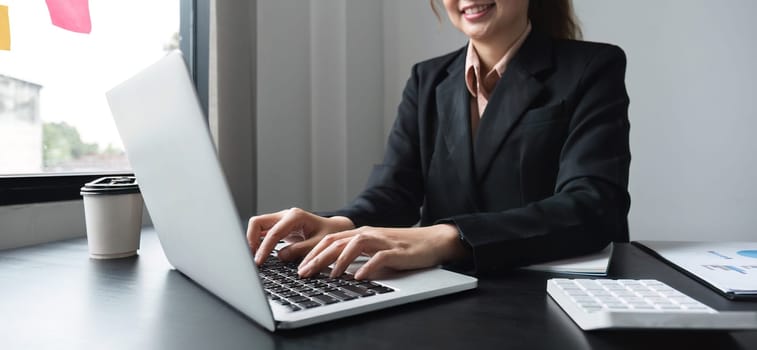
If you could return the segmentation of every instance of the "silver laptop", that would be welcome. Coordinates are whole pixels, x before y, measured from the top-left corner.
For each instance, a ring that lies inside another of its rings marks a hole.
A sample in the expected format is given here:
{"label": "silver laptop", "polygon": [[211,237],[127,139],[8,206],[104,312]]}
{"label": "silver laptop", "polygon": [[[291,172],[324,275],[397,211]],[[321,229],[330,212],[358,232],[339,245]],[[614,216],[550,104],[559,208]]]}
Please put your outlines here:
{"label": "silver laptop", "polygon": [[[325,292],[314,300],[318,305],[303,301],[304,308],[283,300],[277,294],[263,291],[273,281],[261,277],[246,239],[245,230],[234,206],[230,192],[216,154],[206,122],[187,69],[180,52],[176,51],[106,93],[108,101],[166,257],[176,269],[268,330],[299,327],[406,303],[475,288],[478,281],[474,278],[436,268],[395,274],[369,285],[356,286],[351,290],[368,293]],[[325,286],[327,281],[317,281],[324,292],[329,290]],[[354,272],[359,262],[347,269]],[[286,299],[303,300],[299,296]]]}

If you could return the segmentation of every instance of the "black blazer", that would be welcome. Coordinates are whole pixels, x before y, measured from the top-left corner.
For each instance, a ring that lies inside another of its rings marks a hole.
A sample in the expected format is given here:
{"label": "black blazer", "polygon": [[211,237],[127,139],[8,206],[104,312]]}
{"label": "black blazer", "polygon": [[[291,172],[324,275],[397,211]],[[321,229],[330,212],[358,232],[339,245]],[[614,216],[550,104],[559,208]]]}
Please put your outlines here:
{"label": "black blazer", "polygon": [[598,251],[612,241],[628,241],[627,213],[631,202],[627,189],[630,159],[629,142],[628,98],[624,81],[626,62],[624,52],[618,47],[606,44],[552,39],[534,30],[513,58],[492,93],[473,140],[470,128],[470,95],[464,82],[465,47],[453,53],[416,64],[404,90],[397,117],[390,133],[383,163],[375,167],[365,189],[352,203],[334,214],[347,216],[358,226],[411,226],[419,222],[423,226],[443,222],[457,225],[464,240],[473,249],[469,264],[479,273]]}

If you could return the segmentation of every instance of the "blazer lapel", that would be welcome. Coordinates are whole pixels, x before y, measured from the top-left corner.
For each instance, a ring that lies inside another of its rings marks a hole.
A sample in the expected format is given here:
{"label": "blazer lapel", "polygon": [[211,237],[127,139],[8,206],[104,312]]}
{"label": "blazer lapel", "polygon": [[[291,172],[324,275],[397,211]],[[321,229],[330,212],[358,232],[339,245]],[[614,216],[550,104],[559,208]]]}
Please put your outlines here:
{"label": "blazer lapel", "polygon": [[543,90],[543,84],[536,79],[536,74],[551,67],[551,44],[548,38],[533,30],[516,55],[510,63],[492,93],[477,130],[474,148],[474,156],[475,170],[478,180],[482,179],[486,173],[493,159],[499,152],[501,146],[533,101]]}
{"label": "blazer lapel", "polygon": [[443,135],[445,145],[448,152],[446,161],[450,164],[454,164],[455,172],[460,183],[463,187],[462,192],[467,193],[468,204],[473,210],[477,207],[476,193],[474,183],[475,179],[472,160],[473,154],[472,147],[470,121],[470,96],[467,90],[464,79],[464,72],[465,50],[458,57],[450,66],[448,70],[449,75],[436,87],[436,102],[440,125],[439,129]]}

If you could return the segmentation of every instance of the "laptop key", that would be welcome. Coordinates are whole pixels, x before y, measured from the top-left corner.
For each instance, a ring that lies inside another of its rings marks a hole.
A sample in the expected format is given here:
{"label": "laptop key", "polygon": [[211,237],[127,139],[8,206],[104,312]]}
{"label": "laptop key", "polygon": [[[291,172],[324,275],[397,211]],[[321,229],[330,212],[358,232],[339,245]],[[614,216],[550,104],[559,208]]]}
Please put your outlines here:
{"label": "laptop key", "polygon": [[374,282],[365,282],[358,285],[359,286],[367,289],[372,290],[380,294],[384,294],[385,293],[394,291],[394,289],[378,284]]}
{"label": "laptop key", "polygon": [[294,295],[296,296],[288,297],[287,300],[293,303],[300,303],[311,299],[301,295]]}
{"label": "laptop key", "polygon": [[311,297],[315,295],[322,294],[322,292],[314,289],[309,289],[301,292],[302,294],[306,296]]}
{"label": "laptop key", "polygon": [[319,281],[312,285],[312,287],[317,288],[327,288],[330,286],[327,284]]}
{"label": "laptop key", "polygon": [[328,294],[342,301],[350,300],[358,298],[355,296],[353,296],[342,291],[337,290],[333,290],[328,292]]}
{"label": "laptop key", "polygon": [[380,285],[374,282],[370,281],[364,281],[357,284],[359,286],[367,289],[371,289],[375,287],[380,287]]}
{"label": "laptop key", "polygon": [[311,300],[307,300],[309,301],[305,301],[297,304],[301,307],[303,308],[307,308],[306,309],[317,307],[322,305],[321,304],[313,301]]}
{"label": "laptop key", "polygon": [[378,286],[380,287],[375,287],[370,289],[380,294],[382,294],[395,291],[394,290],[394,289],[388,287]]}
{"label": "laptop key", "polygon": [[281,286],[274,286],[276,287],[269,288],[267,289],[271,292],[276,293],[281,293],[289,290],[288,288]]}
{"label": "laptop key", "polygon": [[293,297],[300,294],[297,293],[292,291],[286,291],[278,294],[281,295],[279,296],[286,298]]}
{"label": "laptop key", "polygon": [[374,291],[357,286],[349,285],[345,286],[342,286],[341,289],[349,291],[358,295],[362,297],[372,296],[376,294]]}
{"label": "laptop key", "polygon": [[320,295],[316,295],[312,296],[313,299],[324,304],[332,304],[340,301],[328,295],[322,294],[318,294]]}

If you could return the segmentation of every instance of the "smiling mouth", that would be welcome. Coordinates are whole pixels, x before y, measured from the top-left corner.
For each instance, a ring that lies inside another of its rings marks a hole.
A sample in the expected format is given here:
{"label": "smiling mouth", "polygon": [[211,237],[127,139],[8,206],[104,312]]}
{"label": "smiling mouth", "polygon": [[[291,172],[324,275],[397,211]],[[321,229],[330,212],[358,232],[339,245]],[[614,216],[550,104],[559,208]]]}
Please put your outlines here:
{"label": "smiling mouth", "polygon": [[480,14],[487,11],[495,6],[497,4],[492,3],[490,4],[486,4],[469,6],[462,9],[460,12],[465,15],[475,15]]}

